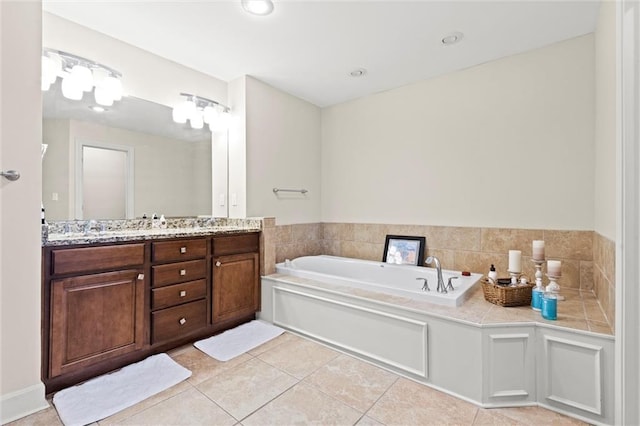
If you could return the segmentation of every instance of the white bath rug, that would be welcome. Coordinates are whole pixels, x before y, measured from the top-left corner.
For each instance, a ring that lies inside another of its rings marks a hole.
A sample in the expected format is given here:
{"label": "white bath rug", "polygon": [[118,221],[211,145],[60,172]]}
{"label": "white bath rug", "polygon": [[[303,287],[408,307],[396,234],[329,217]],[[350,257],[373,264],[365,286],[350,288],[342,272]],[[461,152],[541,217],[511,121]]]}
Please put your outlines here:
{"label": "white bath rug", "polygon": [[65,426],[85,425],[103,419],[177,384],[191,376],[191,372],[174,361],[167,355],[163,353],[151,356],[142,361],[127,366],[115,372],[92,379],[82,384],[59,391],[53,396],[53,402],[61,419]]}
{"label": "white bath rug", "polygon": [[281,328],[262,321],[254,320],[222,333],[218,335],[194,343],[195,347],[212,357],[220,361],[227,361],[248,351],[276,337],[285,331]]}

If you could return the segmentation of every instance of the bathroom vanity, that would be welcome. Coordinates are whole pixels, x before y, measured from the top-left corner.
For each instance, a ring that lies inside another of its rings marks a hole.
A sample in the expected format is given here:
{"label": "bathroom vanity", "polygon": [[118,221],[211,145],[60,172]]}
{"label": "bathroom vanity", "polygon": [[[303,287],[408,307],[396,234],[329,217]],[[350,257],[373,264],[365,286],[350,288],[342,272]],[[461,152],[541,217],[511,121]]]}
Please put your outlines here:
{"label": "bathroom vanity", "polygon": [[42,375],[47,394],[142,359],[150,355],[210,336],[254,318],[260,307],[260,273],[260,230],[227,229],[200,230],[193,235],[175,237],[161,232],[129,236],[124,241],[104,242],[89,242],[75,243],[71,238],[63,244],[43,246],[42,319]]}

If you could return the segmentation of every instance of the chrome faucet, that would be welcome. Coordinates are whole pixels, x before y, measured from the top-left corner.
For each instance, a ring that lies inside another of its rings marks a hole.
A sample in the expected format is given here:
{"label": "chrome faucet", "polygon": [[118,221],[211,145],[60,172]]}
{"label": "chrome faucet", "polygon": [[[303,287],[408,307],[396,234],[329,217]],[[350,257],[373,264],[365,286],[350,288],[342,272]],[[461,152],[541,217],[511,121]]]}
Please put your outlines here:
{"label": "chrome faucet", "polygon": [[443,279],[442,273],[441,264],[438,258],[434,256],[430,256],[425,259],[425,263],[428,264],[434,263],[436,268],[437,276],[437,287],[436,291],[440,293],[448,293]]}
{"label": "chrome faucet", "polygon": [[89,234],[93,228],[94,229],[97,225],[97,221],[92,219],[92,220],[87,221],[84,226],[84,234]]}

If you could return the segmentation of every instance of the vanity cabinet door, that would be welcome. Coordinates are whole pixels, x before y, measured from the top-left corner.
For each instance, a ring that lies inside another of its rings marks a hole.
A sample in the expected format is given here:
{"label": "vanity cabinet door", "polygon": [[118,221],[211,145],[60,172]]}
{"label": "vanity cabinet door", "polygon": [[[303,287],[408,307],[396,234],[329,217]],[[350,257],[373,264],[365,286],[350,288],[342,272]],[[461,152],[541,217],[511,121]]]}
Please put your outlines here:
{"label": "vanity cabinet door", "polygon": [[213,322],[230,320],[253,314],[259,309],[260,298],[259,285],[259,253],[245,253],[235,255],[214,257],[212,266],[213,288],[213,303],[212,316]]}
{"label": "vanity cabinet door", "polygon": [[114,272],[79,276],[52,280],[51,285],[51,320],[49,376],[53,377],[78,370],[90,365],[143,348],[144,330],[144,275],[141,268]]}

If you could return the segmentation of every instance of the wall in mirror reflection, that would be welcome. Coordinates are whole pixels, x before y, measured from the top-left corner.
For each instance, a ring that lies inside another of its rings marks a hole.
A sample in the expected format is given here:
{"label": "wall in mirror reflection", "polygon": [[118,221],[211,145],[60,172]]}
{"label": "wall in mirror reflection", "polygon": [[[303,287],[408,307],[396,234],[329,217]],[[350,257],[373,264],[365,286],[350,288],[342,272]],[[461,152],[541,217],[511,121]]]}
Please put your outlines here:
{"label": "wall in mirror reflection", "polygon": [[[119,219],[125,217],[93,217],[101,213],[92,213],[89,217],[76,202],[77,176],[77,145],[95,143],[101,146],[129,147],[134,154],[132,208],[129,213],[134,217],[150,216],[154,213],[163,214],[168,217],[210,215],[212,202],[211,140],[185,141],[73,119],[43,119],[43,142],[49,146],[43,160],[43,200],[47,220],[88,219]],[[107,189],[92,194],[95,199],[107,194]],[[106,200],[106,204],[119,202]],[[110,182],[102,182],[107,188]],[[104,216],[115,215],[106,212]]]}

